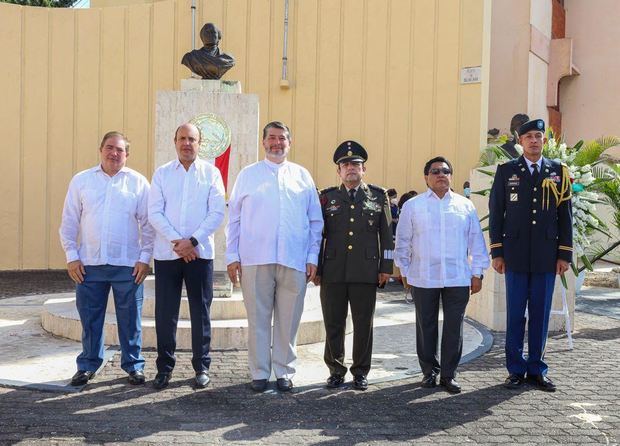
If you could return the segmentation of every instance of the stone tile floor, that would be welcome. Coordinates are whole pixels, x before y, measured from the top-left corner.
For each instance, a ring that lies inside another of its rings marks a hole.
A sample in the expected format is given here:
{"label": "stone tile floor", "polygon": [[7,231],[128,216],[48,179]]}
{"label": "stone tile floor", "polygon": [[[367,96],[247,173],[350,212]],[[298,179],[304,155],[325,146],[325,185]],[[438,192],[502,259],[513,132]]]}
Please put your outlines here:
{"label": "stone tile floor", "polygon": [[[247,388],[246,353],[242,351],[213,352],[212,383],[207,389],[195,390],[191,384],[192,374],[188,353],[181,353],[171,386],[159,393],[149,385],[135,387],[128,385],[115,356],[104,368],[99,376],[80,393],[60,394],[36,390],[0,388],[0,444],[124,444],[307,444],[337,445],[364,444],[517,444],[614,445],[620,442],[620,390],[617,371],[620,365],[620,319],[577,311],[575,319],[575,349],[567,351],[565,335],[549,337],[546,357],[550,370],[549,375],[558,386],[558,392],[550,394],[528,388],[518,391],[507,391],[500,385],[505,377],[502,334],[496,333],[491,351],[460,367],[459,381],[465,391],[454,396],[437,389],[421,389],[418,376],[374,384],[364,393],[348,389],[332,391],[319,387],[298,390],[288,395],[273,390],[257,395]],[[152,365],[155,353],[147,351],[147,362]]]}

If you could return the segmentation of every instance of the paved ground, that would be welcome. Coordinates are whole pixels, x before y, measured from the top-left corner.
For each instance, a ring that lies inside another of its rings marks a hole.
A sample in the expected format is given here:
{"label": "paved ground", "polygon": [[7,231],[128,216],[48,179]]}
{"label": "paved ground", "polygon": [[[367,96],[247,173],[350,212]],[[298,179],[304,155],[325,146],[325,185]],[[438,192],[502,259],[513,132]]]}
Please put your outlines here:
{"label": "paved ground", "polygon": [[[503,337],[497,333],[492,348],[487,354],[461,366],[459,379],[465,391],[455,397],[439,391],[419,388],[418,377],[372,385],[367,392],[333,391],[317,388],[282,395],[272,391],[255,395],[245,386],[248,379],[244,351],[214,352],[211,373],[213,385],[203,390],[192,389],[188,353],[181,354],[171,388],[156,393],[149,385],[135,388],[127,384],[116,360],[109,362],[101,374],[82,393],[62,394],[0,387],[0,444],[134,443],[143,444],[388,444],[451,444],[458,443],[491,444],[617,444],[620,440],[620,390],[616,373],[620,364],[620,320],[604,316],[578,312],[575,321],[575,350],[566,350],[566,336],[551,337],[548,344],[547,359],[559,390],[552,395],[531,389],[516,392],[503,389],[500,384],[505,376],[503,364]],[[146,359],[153,370],[154,353],[149,352]]]}
{"label": "paved ground", "polygon": [[[70,378],[75,373],[75,358],[81,351],[81,342],[52,336],[42,328],[42,315],[45,311],[45,307],[59,301],[67,301],[71,307],[75,307],[74,292],[13,297],[0,300],[0,385],[19,387],[23,386],[64,393],[82,390],[68,386]],[[393,286],[379,295],[374,321],[373,369],[369,377],[371,383],[381,381],[405,378],[420,372],[416,353],[415,330],[415,313],[412,305],[405,303],[402,287]],[[324,343],[304,344],[298,347],[298,372],[295,376],[295,384],[299,387],[323,386],[326,378],[326,368],[323,361]],[[492,343],[492,335],[487,328],[467,319],[463,329],[463,363],[488,351]],[[352,350],[352,335],[348,334],[345,340],[348,364]],[[310,307],[318,303],[318,294],[309,291],[305,304],[311,303]],[[118,353],[118,348],[112,347],[105,352],[110,356]],[[149,367],[154,368],[152,363],[147,365],[147,374]]]}
{"label": "paved ground", "polygon": [[59,293],[73,291],[75,286],[68,276],[66,270],[46,270],[42,271],[0,271],[0,299],[8,298],[18,296]]}

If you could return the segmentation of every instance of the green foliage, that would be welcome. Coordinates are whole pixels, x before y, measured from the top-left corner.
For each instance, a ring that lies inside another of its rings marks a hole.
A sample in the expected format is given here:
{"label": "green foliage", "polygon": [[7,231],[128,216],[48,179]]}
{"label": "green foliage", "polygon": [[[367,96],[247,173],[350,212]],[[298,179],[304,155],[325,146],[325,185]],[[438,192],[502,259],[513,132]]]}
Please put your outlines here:
{"label": "green foliage", "polygon": [[573,163],[581,167],[587,164],[594,164],[599,158],[602,153],[609,148],[620,145],[620,138],[615,136],[605,136],[592,141],[589,141],[581,146],[579,147]]}
{"label": "green foliage", "polygon": [[603,201],[614,210],[614,224],[620,231],[620,165],[607,165],[607,172],[612,172],[616,175],[613,179],[601,182],[596,185],[596,190],[603,195]]}
{"label": "green foliage", "polygon": [[25,6],[48,7],[70,7],[74,4],[76,0],[0,0],[2,2],[20,5]]}
{"label": "green foliage", "polygon": [[483,167],[492,165],[508,160],[512,158],[500,145],[490,144],[483,149],[480,156],[479,161],[479,166]]}

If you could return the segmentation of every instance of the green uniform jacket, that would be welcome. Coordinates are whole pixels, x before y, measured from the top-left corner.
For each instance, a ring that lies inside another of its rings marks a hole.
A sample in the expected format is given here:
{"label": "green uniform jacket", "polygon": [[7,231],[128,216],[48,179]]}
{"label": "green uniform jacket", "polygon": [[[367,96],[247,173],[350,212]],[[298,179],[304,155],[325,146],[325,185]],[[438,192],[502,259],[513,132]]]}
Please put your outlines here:
{"label": "green uniform jacket", "polygon": [[351,200],[344,185],[325,189],[319,194],[324,220],[323,238],[319,258],[318,272],[322,283],[378,283],[378,273],[393,273],[393,253],[394,245],[391,226],[391,215],[389,203],[385,190],[379,187],[362,183],[359,187],[354,201]]}

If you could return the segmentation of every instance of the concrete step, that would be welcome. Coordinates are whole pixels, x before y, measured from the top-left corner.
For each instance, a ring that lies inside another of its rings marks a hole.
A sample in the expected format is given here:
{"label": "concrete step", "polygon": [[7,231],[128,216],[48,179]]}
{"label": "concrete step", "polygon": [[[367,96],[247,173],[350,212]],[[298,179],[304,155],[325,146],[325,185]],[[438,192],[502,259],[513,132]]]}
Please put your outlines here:
{"label": "concrete step", "polygon": [[[214,297],[230,297],[233,292],[232,284],[225,272],[215,271],[213,278],[213,293]],[[155,275],[148,275],[144,282],[144,296],[155,297]],[[182,296],[187,296],[185,287],[183,284],[182,291]]]}
{"label": "concrete step", "polygon": [[[59,299],[50,299],[45,303],[41,318],[41,325],[47,331],[57,336],[80,341],[81,337],[81,325],[73,296]],[[319,299],[318,287],[309,286],[306,298],[306,306],[303,314],[297,339],[299,345],[315,343],[324,341],[325,335],[321,309]],[[223,319],[212,318],[212,339],[211,348],[216,349],[247,349],[247,319],[243,318]],[[187,318],[179,319],[177,333],[177,349],[191,349],[191,323]],[[155,322],[153,317],[142,316],[143,348],[156,348]],[[105,340],[106,345],[119,345],[115,314],[108,312],[104,326]],[[348,320],[347,332],[351,332],[351,324]]]}
{"label": "concrete step", "polygon": [[[247,318],[247,316],[241,292],[239,288],[235,288],[230,297],[214,297],[211,307],[211,320],[243,319]],[[319,292],[320,288],[310,284],[307,289],[306,294],[306,299],[304,305],[305,309],[313,309],[320,308],[320,299]],[[153,294],[145,294],[143,302],[142,317],[155,318],[155,298]],[[179,319],[190,319],[188,299],[182,296],[179,313]],[[108,301],[107,312],[111,313],[115,312],[114,300],[111,292]]]}

